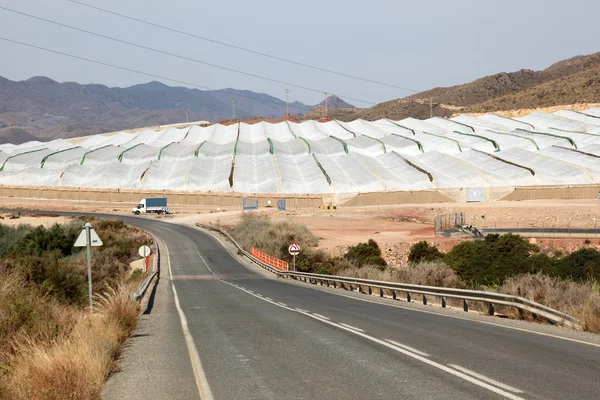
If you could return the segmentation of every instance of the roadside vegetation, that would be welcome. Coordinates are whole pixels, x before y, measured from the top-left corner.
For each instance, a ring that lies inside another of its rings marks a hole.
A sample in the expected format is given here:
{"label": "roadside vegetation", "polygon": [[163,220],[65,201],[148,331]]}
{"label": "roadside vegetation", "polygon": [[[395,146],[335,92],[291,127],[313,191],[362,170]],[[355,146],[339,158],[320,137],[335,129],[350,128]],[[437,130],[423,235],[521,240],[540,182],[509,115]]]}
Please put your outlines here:
{"label": "roadside vegetation", "polygon": [[139,312],[137,303],[130,299],[131,285],[139,283],[140,276],[130,278],[129,263],[137,258],[137,247],[150,242],[149,237],[142,232],[119,221],[95,221],[93,226],[105,244],[92,249],[93,288],[95,295],[94,313],[90,315],[88,307],[87,268],[85,249],[71,247],[81,231],[83,220],[69,224],[55,225],[50,228],[23,225],[12,227],[0,224],[0,340],[0,399],[99,399],[102,385],[113,370],[122,344],[130,335],[136,324]]}
{"label": "roadside vegetation", "polygon": [[[304,226],[290,221],[274,222],[266,214],[246,213],[239,224],[229,229],[234,237],[246,250],[252,245],[271,255],[290,262],[292,258],[287,251],[290,242],[295,241],[304,249],[296,259],[296,267],[299,271],[423,285],[492,291],[521,296],[556,309],[573,316],[579,320],[585,330],[600,333],[600,252],[590,248],[585,248],[566,255],[548,250],[544,252],[518,235],[489,235],[483,240],[462,242],[447,253],[443,253],[436,247],[425,242],[416,243],[411,249],[408,263],[401,268],[388,268],[377,243],[372,239],[351,247],[341,256],[333,256],[322,250],[316,249],[319,240]],[[534,317],[508,308],[497,307],[499,311],[513,318],[535,319]]]}

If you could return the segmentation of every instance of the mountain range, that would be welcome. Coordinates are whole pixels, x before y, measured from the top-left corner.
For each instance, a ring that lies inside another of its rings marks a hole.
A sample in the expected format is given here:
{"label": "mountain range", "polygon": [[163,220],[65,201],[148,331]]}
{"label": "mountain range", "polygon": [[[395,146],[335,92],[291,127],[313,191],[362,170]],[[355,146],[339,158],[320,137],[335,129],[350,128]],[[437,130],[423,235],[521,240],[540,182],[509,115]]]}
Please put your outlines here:
{"label": "mountain range", "polygon": [[[59,137],[66,138],[141,127],[204,120],[214,122],[231,118],[235,107],[235,118],[262,117],[280,117],[285,113],[286,105],[284,101],[269,95],[245,90],[227,89],[211,91],[168,86],[157,81],[124,88],[110,88],[104,85],[90,84],[83,85],[71,82],[60,83],[46,77],[34,77],[25,81],[16,82],[0,77],[0,142],[20,143],[34,139],[47,140]],[[291,114],[303,114],[312,107],[295,101],[288,106]]]}

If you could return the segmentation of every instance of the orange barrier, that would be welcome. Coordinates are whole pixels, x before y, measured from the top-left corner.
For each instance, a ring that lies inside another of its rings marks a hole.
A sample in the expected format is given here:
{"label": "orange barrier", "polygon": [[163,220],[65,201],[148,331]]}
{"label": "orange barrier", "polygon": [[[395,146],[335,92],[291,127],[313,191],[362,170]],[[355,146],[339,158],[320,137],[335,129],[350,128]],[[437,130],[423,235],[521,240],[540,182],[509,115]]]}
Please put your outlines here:
{"label": "orange barrier", "polygon": [[251,246],[251,255],[255,258],[264,263],[278,270],[283,271],[288,271],[288,263],[284,261],[271,256]]}

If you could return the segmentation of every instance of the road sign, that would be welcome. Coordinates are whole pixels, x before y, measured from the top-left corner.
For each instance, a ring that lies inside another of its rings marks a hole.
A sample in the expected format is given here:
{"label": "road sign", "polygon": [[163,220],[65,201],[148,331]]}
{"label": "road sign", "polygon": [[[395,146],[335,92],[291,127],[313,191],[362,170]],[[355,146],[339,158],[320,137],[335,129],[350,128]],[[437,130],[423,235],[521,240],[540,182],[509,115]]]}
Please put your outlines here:
{"label": "road sign", "polygon": [[104,245],[101,240],[89,222],[86,222],[83,228],[74,245],[74,247],[83,247],[87,246],[87,229],[89,226],[90,234],[90,245],[95,247]]}
{"label": "road sign", "polygon": [[301,250],[299,246],[295,242],[290,245],[288,250],[291,255],[295,256],[299,254]]}
{"label": "road sign", "polygon": [[74,247],[87,247],[88,281],[90,312],[93,312],[93,301],[92,284],[91,261],[91,246],[102,246],[103,244],[99,237],[89,222],[86,222],[83,227],[81,233],[75,242]]}
{"label": "road sign", "polygon": [[150,255],[151,254],[151,250],[148,246],[144,245],[139,248],[138,252],[141,257],[146,257]]}

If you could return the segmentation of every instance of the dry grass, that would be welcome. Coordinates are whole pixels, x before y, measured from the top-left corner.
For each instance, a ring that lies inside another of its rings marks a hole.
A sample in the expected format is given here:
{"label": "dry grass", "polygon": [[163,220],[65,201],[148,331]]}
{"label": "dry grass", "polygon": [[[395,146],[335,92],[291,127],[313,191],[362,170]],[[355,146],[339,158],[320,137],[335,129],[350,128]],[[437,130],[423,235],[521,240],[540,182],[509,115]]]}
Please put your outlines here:
{"label": "dry grass", "polygon": [[296,241],[302,248],[316,247],[318,244],[318,238],[303,225],[290,221],[273,222],[267,214],[249,212],[242,215],[241,222],[232,229],[229,229],[232,235],[241,246],[247,250],[253,246],[277,258],[289,258],[289,254],[287,250],[292,241]]}
{"label": "dry grass", "polygon": [[[492,289],[498,292],[520,296],[550,307],[577,318],[581,323],[583,329],[591,332],[600,333],[600,286],[594,282],[579,283],[541,274],[523,274],[507,279],[503,285]],[[511,310],[510,316],[523,315]],[[527,318],[530,316],[522,316]]]}
{"label": "dry grass", "polygon": [[366,266],[361,268],[352,267],[340,270],[337,275],[364,279],[368,279],[430,286],[453,287],[461,287],[462,285],[458,277],[454,271],[444,263],[440,261],[434,261],[406,265],[402,268],[394,269],[389,268],[382,271],[377,267]]}
{"label": "dry grass", "polygon": [[66,340],[54,342],[49,345],[45,345],[26,340],[18,344],[19,350],[11,363],[11,377],[8,387],[8,398],[19,399],[100,399],[102,385],[115,367],[115,361],[120,352],[121,345],[130,335],[137,321],[139,314],[138,304],[129,298],[129,289],[121,288],[97,297],[95,314],[83,313]]}

